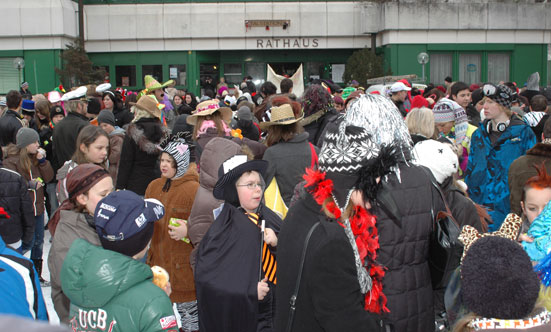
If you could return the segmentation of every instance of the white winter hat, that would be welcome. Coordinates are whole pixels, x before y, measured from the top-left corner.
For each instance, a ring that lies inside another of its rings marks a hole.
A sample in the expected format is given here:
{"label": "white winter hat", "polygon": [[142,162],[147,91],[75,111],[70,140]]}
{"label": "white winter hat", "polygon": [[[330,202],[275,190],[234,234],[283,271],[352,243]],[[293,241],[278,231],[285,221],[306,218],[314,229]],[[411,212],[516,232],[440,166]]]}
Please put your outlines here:
{"label": "white winter hat", "polygon": [[418,142],[414,147],[412,151],[414,159],[414,163],[429,168],[435,178],[440,184],[447,178],[451,176],[458,171],[459,164],[457,155],[448,144],[429,139],[424,141]]}

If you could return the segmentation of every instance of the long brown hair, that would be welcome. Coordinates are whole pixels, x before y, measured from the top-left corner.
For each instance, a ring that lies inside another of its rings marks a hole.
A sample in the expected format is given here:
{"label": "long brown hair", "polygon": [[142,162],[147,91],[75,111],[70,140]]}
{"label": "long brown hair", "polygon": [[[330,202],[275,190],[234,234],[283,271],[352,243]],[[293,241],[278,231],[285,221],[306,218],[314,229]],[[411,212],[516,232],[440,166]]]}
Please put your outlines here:
{"label": "long brown hair", "polygon": [[20,148],[13,144],[9,144],[6,148],[6,155],[9,156],[19,155],[19,163],[21,168],[26,174],[30,174],[32,165],[38,165],[38,161],[36,158],[36,154],[28,154],[26,147]]}
{"label": "long brown hair", "polygon": [[[79,148],[83,143],[87,148],[93,143],[101,136],[105,136],[109,142],[109,136],[104,130],[96,126],[90,125],[83,128],[80,132],[77,138],[76,145],[76,149],[72,157],[72,161],[73,161],[79,165],[82,164],[89,163],[84,152]],[[99,166],[107,169],[107,157]],[[110,146],[108,149],[108,155],[110,152]]]}
{"label": "long brown hair", "polygon": [[266,145],[269,147],[276,144],[280,142],[286,142],[292,139],[295,135],[304,131],[302,126],[297,122],[291,124],[285,125],[271,125],[267,130]]}
{"label": "long brown hair", "polygon": [[193,139],[196,140],[198,135],[198,132],[202,125],[204,121],[208,120],[212,120],[215,124],[218,132],[218,136],[221,137],[227,136],[223,125],[223,120],[220,112],[216,110],[213,114],[205,116],[198,116],[197,119],[195,127],[194,125],[193,134]]}
{"label": "long brown hair", "polygon": [[[38,100],[35,104],[35,122],[40,128],[38,129],[42,129],[45,125],[47,127],[49,124],[51,119],[50,118],[50,109],[51,105],[49,101],[45,99],[40,99],[42,100]],[[38,113],[44,116],[45,118],[46,119],[42,120],[38,117]]]}

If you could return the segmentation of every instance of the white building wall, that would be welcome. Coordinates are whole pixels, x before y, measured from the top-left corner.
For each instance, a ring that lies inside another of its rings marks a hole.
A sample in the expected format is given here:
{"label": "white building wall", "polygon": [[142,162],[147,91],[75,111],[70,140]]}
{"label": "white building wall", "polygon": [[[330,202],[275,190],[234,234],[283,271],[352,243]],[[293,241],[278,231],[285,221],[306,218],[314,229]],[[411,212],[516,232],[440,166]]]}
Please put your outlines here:
{"label": "white building wall", "polygon": [[64,48],[66,44],[76,37],[78,32],[77,9],[78,6],[73,1],[67,0],[0,0],[0,22],[2,22],[2,28],[0,31],[0,50],[43,49],[57,49]]}
{"label": "white building wall", "polygon": [[[370,35],[361,33],[361,5],[357,2],[289,2],[281,3],[277,2],[255,3],[243,2],[241,3],[201,3],[167,4],[91,5],[85,7],[85,31],[87,51],[94,52],[164,50],[221,50],[307,48],[362,48],[370,45]],[[272,27],[268,30],[262,27],[245,28],[245,20],[290,20],[289,28]]]}
{"label": "white building wall", "polygon": [[[371,45],[371,33],[377,33],[377,45],[409,43],[551,43],[551,3],[537,3],[530,1],[493,2],[488,0],[401,0],[385,2],[356,1],[334,2],[259,2],[96,5],[85,5],[85,30],[86,48],[90,52],[201,50],[328,48],[362,48]],[[0,32],[0,50],[43,49],[59,49],[76,37],[78,31],[77,4],[70,0],[0,0],[2,28]],[[245,20],[284,20],[290,20],[290,26],[285,30],[280,27],[271,27],[268,31],[261,27],[245,28]]]}

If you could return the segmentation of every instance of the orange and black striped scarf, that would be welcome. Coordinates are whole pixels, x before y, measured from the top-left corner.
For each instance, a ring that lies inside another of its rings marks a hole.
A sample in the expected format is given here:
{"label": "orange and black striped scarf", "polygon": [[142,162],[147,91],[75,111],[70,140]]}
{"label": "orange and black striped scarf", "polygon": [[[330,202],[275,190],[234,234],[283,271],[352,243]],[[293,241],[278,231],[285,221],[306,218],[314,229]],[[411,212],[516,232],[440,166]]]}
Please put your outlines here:
{"label": "orange and black striped scarf", "polygon": [[[268,280],[275,285],[277,284],[276,272],[277,268],[277,263],[275,257],[271,252],[268,245],[264,241],[262,252],[262,269],[264,273]],[[260,227],[259,222],[259,216],[254,213],[246,213],[247,217],[256,225]]]}

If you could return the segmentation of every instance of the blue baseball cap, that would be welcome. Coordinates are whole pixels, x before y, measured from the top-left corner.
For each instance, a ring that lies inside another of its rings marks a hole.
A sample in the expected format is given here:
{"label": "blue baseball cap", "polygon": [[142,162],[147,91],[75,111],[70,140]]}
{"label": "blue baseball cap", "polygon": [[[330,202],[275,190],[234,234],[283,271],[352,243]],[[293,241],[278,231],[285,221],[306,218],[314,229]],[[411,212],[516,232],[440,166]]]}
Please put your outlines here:
{"label": "blue baseball cap", "polygon": [[95,227],[103,248],[121,253],[128,256],[133,256],[143,250],[152,238],[154,226],[154,222],[162,218],[165,213],[164,205],[156,199],[144,199],[131,191],[123,190],[112,192],[106,197],[99,201],[94,214]]}

